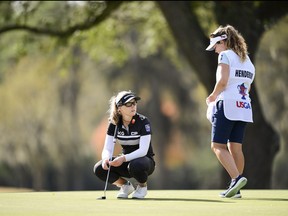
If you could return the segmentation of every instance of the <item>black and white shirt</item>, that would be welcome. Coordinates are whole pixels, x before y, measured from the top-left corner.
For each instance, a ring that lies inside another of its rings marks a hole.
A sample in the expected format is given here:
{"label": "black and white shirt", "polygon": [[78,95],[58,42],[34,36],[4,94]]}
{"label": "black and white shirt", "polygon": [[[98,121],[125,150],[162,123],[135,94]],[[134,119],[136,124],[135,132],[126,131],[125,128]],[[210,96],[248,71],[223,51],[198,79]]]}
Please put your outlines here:
{"label": "black and white shirt", "polygon": [[[116,139],[122,148],[122,152],[125,156],[127,162],[140,157],[147,156],[153,159],[154,154],[151,141],[151,136],[152,134],[150,122],[148,118],[138,113],[132,118],[130,123],[127,128],[122,124],[122,120],[118,125]],[[110,123],[108,127],[104,148],[102,154],[102,159],[106,158],[110,158],[113,153],[114,145],[113,139],[115,131],[115,124]]]}

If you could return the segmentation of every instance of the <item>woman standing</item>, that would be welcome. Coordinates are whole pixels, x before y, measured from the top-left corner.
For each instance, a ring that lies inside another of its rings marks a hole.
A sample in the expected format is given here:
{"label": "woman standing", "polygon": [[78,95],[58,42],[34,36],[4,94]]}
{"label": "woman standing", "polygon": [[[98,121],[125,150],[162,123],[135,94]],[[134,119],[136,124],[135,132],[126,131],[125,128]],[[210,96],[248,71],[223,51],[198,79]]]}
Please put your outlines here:
{"label": "woman standing", "polygon": [[242,149],[242,145],[245,129],[248,122],[253,122],[251,100],[249,96],[249,90],[255,76],[255,68],[248,55],[246,42],[240,33],[230,24],[225,26],[219,26],[210,36],[210,45],[205,49],[208,51],[214,51],[218,54],[218,64],[216,74],[216,83],[212,92],[206,99],[207,106],[214,101],[216,105],[216,111],[213,116],[212,125],[212,131],[211,148],[219,161],[231,177],[231,182],[229,188],[220,194],[221,197],[236,197],[241,198],[240,189],[246,185],[247,179],[242,176],[244,168],[244,157]]}
{"label": "woman standing", "polygon": [[[137,103],[140,98],[130,91],[122,91],[110,99],[110,112],[109,123],[104,146],[102,153],[102,159],[94,165],[94,172],[97,177],[104,181],[106,181],[107,174],[109,169],[109,175],[108,182],[117,186],[120,188],[117,198],[127,198],[132,192],[132,198],[140,199],[145,197],[147,193],[147,184],[148,176],[154,172],[155,166],[155,162],[153,158],[154,154],[151,143],[151,126],[149,120],[144,116],[138,113],[137,112]],[[122,147],[122,155],[112,157],[114,149],[114,137]],[[134,187],[126,178],[135,178],[139,183],[136,189]]]}

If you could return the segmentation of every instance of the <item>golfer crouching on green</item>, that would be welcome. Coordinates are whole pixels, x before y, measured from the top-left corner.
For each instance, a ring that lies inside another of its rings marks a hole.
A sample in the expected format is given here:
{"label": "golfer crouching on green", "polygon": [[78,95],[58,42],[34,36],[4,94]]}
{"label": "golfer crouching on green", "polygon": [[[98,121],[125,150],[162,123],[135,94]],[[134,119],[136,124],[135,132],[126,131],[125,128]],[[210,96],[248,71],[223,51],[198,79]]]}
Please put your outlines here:
{"label": "golfer crouching on green", "polygon": [[[102,153],[102,159],[96,163],[93,170],[96,176],[107,183],[113,184],[121,188],[116,198],[127,198],[131,194],[133,199],[143,199],[147,194],[147,184],[148,176],[154,172],[155,168],[154,154],[151,142],[151,136],[152,132],[150,123],[147,117],[137,113],[137,103],[141,98],[137,96],[131,91],[122,91],[110,99],[109,119],[109,123],[104,146]],[[122,149],[122,154],[117,156],[113,156],[115,141],[121,145]],[[128,181],[129,178],[134,178],[138,183],[136,190],[130,181]]]}

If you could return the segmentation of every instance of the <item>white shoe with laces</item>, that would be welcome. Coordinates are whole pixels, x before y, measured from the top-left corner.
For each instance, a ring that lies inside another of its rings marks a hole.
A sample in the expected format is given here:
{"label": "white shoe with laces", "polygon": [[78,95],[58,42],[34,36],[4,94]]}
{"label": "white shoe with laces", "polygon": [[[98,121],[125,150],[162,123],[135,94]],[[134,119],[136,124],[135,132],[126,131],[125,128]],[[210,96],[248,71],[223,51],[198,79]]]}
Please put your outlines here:
{"label": "white shoe with laces", "polygon": [[[235,195],[230,198],[242,198],[242,196],[240,190],[235,194]],[[225,193],[226,191],[222,192],[218,195],[222,198],[225,198]]]}
{"label": "white shoe with laces", "polygon": [[147,186],[142,187],[138,185],[136,189],[132,195],[132,198],[135,199],[143,199],[147,194]]}
{"label": "white shoe with laces", "polygon": [[225,197],[230,198],[236,195],[239,190],[247,184],[247,179],[244,177],[240,175],[241,176],[239,176],[235,179],[232,180],[230,185],[228,189],[225,193]]}
{"label": "white shoe with laces", "polygon": [[125,199],[128,198],[128,197],[135,189],[132,184],[128,181],[128,182],[120,187],[120,190],[118,194],[117,193],[117,198],[121,198]]}

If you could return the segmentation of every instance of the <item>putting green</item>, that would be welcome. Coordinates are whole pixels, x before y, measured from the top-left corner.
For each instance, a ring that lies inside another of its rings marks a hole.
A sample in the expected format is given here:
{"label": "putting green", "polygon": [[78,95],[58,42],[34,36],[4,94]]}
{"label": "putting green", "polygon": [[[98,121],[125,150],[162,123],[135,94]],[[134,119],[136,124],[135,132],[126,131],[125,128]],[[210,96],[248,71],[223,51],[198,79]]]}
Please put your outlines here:
{"label": "putting green", "polygon": [[288,190],[244,190],[240,190],[243,198],[239,199],[227,198],[221,198],[217,196],[221,190],[149,190],[148,194],[144,200],[125,199],[120,200],[115,198],[117,191],[111,190],[107,191],[105,201],[97,198],[104,196],[103,191],[80,191],[46,192],[4,192],[0,193],[0,215],[7,216],[14,215],[28,216],[57,215],[62,216],[71,215],[80,216],[89,215],[98,216],[125,215],[150,216],[154,215],[177,216],[193,215],[200,216],[204,215],[219,216],[227,215],[240,216],[263,216],[267,215],[288,216]]}

